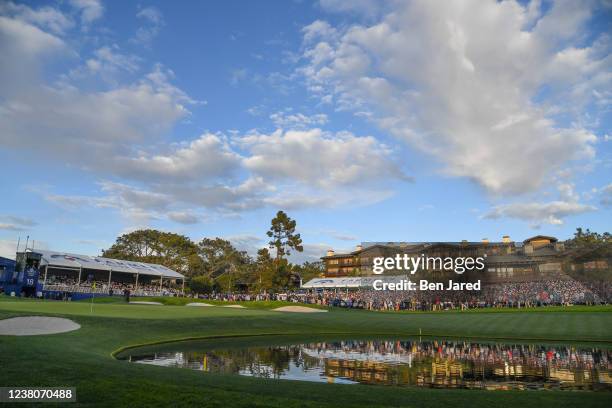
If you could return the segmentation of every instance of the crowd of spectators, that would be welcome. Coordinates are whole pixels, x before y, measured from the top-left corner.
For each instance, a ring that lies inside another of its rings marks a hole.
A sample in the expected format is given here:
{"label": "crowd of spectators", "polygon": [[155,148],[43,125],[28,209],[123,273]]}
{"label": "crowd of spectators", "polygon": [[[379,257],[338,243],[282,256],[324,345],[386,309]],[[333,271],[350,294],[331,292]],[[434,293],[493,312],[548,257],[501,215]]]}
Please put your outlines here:
{"label": "crowd of spectators", "polygon": [[[515,308],[553,305],[612,304],[612,285],[607,282],[582,282],[568,278],[539,281],[487,284],[479,291],[378,291],[368,288],[350,289],[302,290],[272,293],[249,293],[223,292],[207,294],[193,294],[187,295],[202,299],[233,302],[264,301],[278,300],[345,308],[388,311],[401,310],[442,310],[511,307]],[[179,296],[183,294],[182,288],[173,287],[165,282],[162,287],[156,281],[136,283],[99,281],[89,279],[79,283],[74,279],[67,276],[53,276],[45,285],[45,290],[78,293],[92,293],[110,295],[122,295],[128,290],[132,296]]]}
{"label": "crowd of spectators", "polygon": [[327,306],[373,310],[439,310],[502,307],[531,307],[553,305],[606,304],[612,301],[612,289],[609,284],[605,284],[603,292],[594,288],[602,289],[601,284],[586,285],[579,281],[566,279],[529,282],[489,284],[485,286],[479,292],[461,291],[376,291],[372,289],[342,290],[327,290],[309,293],[305,295],[291,295],[291,300]]}
{"label": "crowd of spectators", "polygon": [[44,290],[49,291],[79,293],[92,293],[106,295],[123,295],[127,289],[133,296],[179,296],[182,292],[182,288],[173,287],[164,282],[162,286],[157,282],[139,282],[138,284],[129,282],[112,282],[104,281],[88,279],[79,283],[74,279],[67,276],[61,276],[55,275],[48,278]]}
{"label": "crowd of spectators", "polygon": [[232,292],[228,293],[225,292],[221,293],[197,294],[187,295],[196,297],[200,299],[209,300],[233,302],[252,301],[270,301],[283,300],[283,301],[296,299],[298,296],[303,297],[304,295],[297,292],[281,293],[270,293],[266,292],[251,294],[253,293],[234,293]]}

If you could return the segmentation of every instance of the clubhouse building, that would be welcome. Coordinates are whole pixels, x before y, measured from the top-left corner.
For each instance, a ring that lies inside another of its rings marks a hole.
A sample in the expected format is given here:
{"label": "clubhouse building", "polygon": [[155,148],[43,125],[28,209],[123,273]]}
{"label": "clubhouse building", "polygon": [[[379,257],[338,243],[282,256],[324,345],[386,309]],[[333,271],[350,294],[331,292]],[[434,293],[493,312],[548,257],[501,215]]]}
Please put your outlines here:
{"label": "clubhouse building", "polygon": [[[374,276],[372,271],[373,259],[379,257],[394,257],[398,254],[413,257],[424,255],[428,257],[456,258],[461,257],[484,257],[486,277],[489,282],[525,281],[544,280],[563,276],[569,267],[573,272],[579,269],[608,269],[609,261],[605,256],[601,259],[588,257],[580,262],[575,261],[581,256],[573,250],[566,250],[565,245],[556,238],[550,236],[538,235],[517,243],[505,235],[501,241],[494,242],[487,239],[477,242],[421,242],[417,243],[399,242],[381,242],[361,243],[354,251],[347,253],[335,253],[331,248],[322,259],[325,266],[325,278],[342,278],[348,280],[359,277],[366,278]],[[427,270],[433,276],[444,277],[445,271]],[[406,271],[391,271],[385,275],[402,274]]]}

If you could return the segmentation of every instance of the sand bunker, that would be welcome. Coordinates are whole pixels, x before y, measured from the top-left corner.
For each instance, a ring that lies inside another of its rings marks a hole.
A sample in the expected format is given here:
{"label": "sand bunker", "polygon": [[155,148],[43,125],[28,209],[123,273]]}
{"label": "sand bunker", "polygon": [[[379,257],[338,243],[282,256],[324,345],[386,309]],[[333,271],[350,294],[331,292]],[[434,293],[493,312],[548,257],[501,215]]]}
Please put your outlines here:
{"label": "sand bunker", "polygon": [[190,303],[186,304],[186,306],[193,307],[212,307],[215,305],[205,303],[195,302],[194,303]]}
{"label": "sand bunker", "polygon": [[327,310],[318,309],[309,307],[299,306],[283,306],[285,307],[280,307],[272,310],[282,312],[305,313],[316,313],[327,312]]}
{"label": "sand bunker", "polygon": [[225,305],[227,306],[223,306],[221,307],[232,308],[239,308],[244,309],[245,307],[241,305]]}
{"label": "sand bunker", "polygon": [[131,301],[128,303],[132,304],[149,305],[161,305],[163,304],[159,302],[145,301]]}
{"label": "sand bunker", "polygon": [[82,326],[69,319],[62,318],[38,316],[28,316],[26,317],[18,317],[0,320],[0,335],[24,336],[33,335],[40,335],[62,333],[77,330]]}

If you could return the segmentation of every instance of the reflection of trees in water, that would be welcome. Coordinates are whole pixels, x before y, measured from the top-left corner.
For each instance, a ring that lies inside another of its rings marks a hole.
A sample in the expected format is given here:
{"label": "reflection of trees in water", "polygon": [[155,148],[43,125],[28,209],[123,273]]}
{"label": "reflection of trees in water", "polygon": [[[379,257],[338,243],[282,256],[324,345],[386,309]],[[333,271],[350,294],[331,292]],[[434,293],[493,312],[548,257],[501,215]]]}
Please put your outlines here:
{"label": "reflection of trees in water", "polygon": [[265,348],[255,348],[237,349],[215,350],[203,353],[190,353],[190,358],[207,358],[207,371],[218,373],[236,374],[242,371],[246,371],[252,375],[268,378],[279,378],[289,367],[289,362],[295,358],[291,354],[292,350],[287,347],[269,347]]}

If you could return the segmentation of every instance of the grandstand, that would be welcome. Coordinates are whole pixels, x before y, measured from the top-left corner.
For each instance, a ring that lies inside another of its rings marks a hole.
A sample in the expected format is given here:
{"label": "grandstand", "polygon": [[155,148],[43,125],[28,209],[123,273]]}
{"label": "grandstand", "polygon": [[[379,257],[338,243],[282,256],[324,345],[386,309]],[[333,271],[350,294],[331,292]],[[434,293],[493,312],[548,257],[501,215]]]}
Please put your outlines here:
{"label": "grandstand", "polygon": [[[7,294],[13,293],[20,294],[26,292],[25,288],[32,288],[36,295],[46,297],[69,296],[86,297],[93,294],[119,294],[128,290],[134,295],[150,296],[175,295],[184,292],[185,276],[162,265],[53,251],[36,249],[17,253],[15,265],[2,274],[0,284]],[[23,277],[29,276],[28,280]]]}

